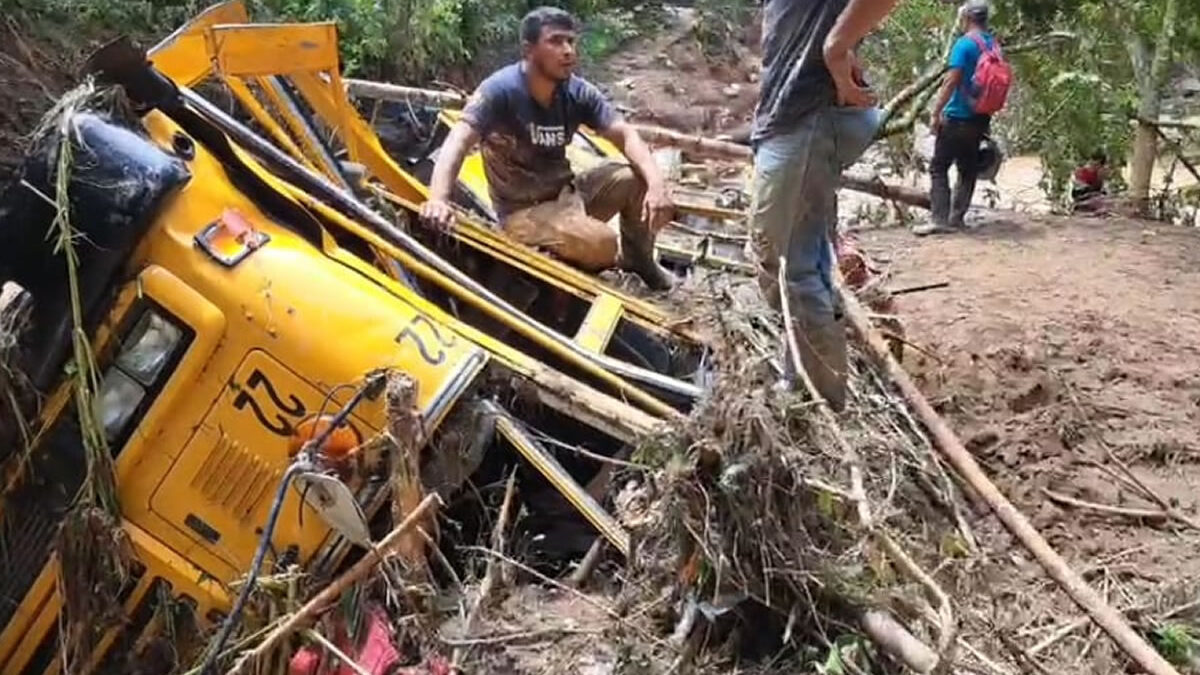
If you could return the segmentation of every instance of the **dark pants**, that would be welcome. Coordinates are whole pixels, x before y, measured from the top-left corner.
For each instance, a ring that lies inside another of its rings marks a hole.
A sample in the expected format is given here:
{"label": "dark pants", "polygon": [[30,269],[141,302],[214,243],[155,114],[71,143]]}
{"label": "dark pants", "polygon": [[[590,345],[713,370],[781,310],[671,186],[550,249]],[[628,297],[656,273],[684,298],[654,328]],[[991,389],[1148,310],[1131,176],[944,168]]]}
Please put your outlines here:
{"label": "dark pants", "polygon": [[[982,139],[987,135],[990,125],[990,117],[978,117],[970,120],[946,119],[937,135],[934,152],[930,167],[931,181],[931,207],[933,220],[936,224],[961,227],[971,202],[979,169],[979,150]],[[957,167],[958,179],[952,198],[949,183],[948,172],[951,164]]]}
{"label": "dark pants", "polygon": [[1089,199],[1095,196],[1102,194],[1102,190],[1099,186],[1091,185],[1077,185],[1072,188],[1072,198],[1074,202],[1078,203]]}

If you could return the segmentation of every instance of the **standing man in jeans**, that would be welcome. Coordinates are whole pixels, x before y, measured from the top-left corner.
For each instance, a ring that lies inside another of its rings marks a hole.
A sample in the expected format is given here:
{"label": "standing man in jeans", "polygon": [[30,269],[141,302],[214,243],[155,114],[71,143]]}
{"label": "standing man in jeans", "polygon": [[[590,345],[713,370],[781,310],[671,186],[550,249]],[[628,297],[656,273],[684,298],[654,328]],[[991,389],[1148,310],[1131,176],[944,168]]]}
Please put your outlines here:
{"label": "standing man in jeans", "polygon": [[[985,44],[990,49],[995,40],[988,30],[989,8],[987,0],[968,0],[959,10],[960,29],[965,33],[953,44],[949,61],[949,69],[932,112],[931,127],[936,135],[934,154],[930,165],[931,187],[931,221],[914,226],[914,234],[923,235],[953,232],[964,228],[964,219],[971,203],[979,170],[980,143],[990,130],[990,116],[977,114],[973,108],[971,83]],[[952,198],[947,171],[953,163],[957,167],[958,179]]]}
{"label": "standing man in jeans", "polygon": [[[832,271],[834,265],[830,236],[837,224],[836,194],[841,172],[859,158],[874,139],[882,116],[872,93],[864,84],[854,50],[858,43],[886,17],[898,0],[765,0],[763,11],[763,71],[761,92],[751,138],[755,153],[751,221],[759,263],[759,285],[769,304],[777,309],[786,301],[795,324],[787,328],[795,333],[803,366],[823,398],[836,410],[844,409],[847,353],[843,313],[834,291]],[[780,297],[778,277],[780,258],[786,258],[786,297]],[[793,387],[797,380],[789,358],[788,378]]]}

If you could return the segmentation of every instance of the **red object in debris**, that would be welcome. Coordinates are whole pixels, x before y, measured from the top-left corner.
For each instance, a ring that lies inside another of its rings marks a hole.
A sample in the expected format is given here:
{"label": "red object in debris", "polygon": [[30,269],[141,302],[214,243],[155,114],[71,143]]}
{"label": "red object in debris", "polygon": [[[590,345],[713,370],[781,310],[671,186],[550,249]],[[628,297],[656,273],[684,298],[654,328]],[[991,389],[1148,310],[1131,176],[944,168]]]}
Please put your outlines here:
{"label": "red object in debris", "polygon": [[[367,614],[366,636],[361,647],[355,656],[356,663],[373,675],[383,675],[400,661],[400,656],[392,642],[392,631],[386,615],[380,608],[374,607]],[[337,675],[356,675],[353,670],[343,665]]]}
{"label": "red object in debris", "polygon": [[428,671],[429,675],[452,675],[453,670],[451,662],[443,656],[437,655],[429,658],[428,665]]}
{"label": "red object in debris", "polygon": [[319,649],[315,647],[309,646],[301,649],[294,654],[289,662],[289,675],[317,675],[321,664],[321,653]]}
{"label": "red object in debris", "polygon": [[[400,654],[392,643],[393,633],[386,614],[379,607],[372,607],[366,615],[366,633],[359,648],[354,648],[350,643],[343,625],[339,624],[337,644],[340,650],[353,658],[356,664],[373,675],[385,675],[400,662]],[[356,671],[331,655],[326,655],[325,650],[317,646],[308,646],[297,651],[289,662],[289,675],[318,675],[324,672],[331,672],[335,675],[356,675]],[[322,656],[328,656],[326,663],[322,664]],[[335,671],[328,669],[336,665]]]}

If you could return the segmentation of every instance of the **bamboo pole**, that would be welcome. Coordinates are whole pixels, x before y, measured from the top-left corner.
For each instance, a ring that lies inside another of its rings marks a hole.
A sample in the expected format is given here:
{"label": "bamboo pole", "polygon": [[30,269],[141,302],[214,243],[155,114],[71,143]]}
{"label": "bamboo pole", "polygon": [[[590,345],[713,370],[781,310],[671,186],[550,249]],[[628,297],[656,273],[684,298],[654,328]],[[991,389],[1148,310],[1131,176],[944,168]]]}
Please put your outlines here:
{"label": "bamboo pole", "polygon": [[351,78],[343,78],[348,94],[356,97],[422,105],[431,105],[439,107],[460,107],[465,104],[466,98],[459,94],[454,92],[426,89],[392,84]]}
{"label": "bamboo pole", "polygon": [[839,288],[849,322],[872,356],[886,372],[928,431],[937,448],[988,504],[1003,524],[1039,562],[1048,574],[1091,619],[1111,637],[1125,653],[1151,675],[1179,675],[1178,671],[1156,651],[1093,589],[1078,575],[992,482],[948,425],[937,413],[891,354],[885,341],[871,325],[865,311],[853,295]]}
{"label": "bamboo pole", "polygon": [[[695,156],[719,159],[752,161],[752,152],[749,147],[735,143],[686,134],[656,126],[636,125],[639,135],[650,144],[678,147]],[[917,189],[887,183],[877,178],[851,174],[842,174],[841,185],[845,188],[874,195],[881,198],[925,209],[930,208],[930,199],[927,193]]]}
{"label": "bamboo pole", "polygon": [[332,582],[271,633],[256,647],[239,658],[227,675],[240,675],[253,672],[253,665],[261,660],[293,633],[308,627],[322,612],[335,604],[345,590],[351,585],[367,576],[383,560],[385,555],[405,540],[405,535],[425,517],[426,513],[439,504],[440,500],[436,494],[430,494],[393,529],[377,546],[377,555],[364,556],[348,570]]}

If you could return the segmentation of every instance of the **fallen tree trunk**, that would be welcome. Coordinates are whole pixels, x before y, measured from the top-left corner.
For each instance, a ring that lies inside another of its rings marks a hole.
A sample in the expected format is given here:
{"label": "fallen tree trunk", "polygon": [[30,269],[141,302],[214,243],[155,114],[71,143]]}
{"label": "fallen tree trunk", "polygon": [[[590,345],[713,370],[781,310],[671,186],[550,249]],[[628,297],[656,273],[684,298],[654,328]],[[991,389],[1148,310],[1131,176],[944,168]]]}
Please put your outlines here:
{"label": "fallen tree trunk", "polygon": [[438,107],[460,107],[465,104],[466,98],[455,92],[425,89],[359,79],[347,78],[344,81],[349,94],[356,97],[422,105],[432,105]]}
{"label": "fallen tree trunk", "polygon": [[[752,150],[744,145],[682,133],[661,127],[642,125],[635,126],[643,139],[652,144],[677,147],[694,156],[717,159],[751,161],[752,157]],[[886,183],[877,178],[851,174],[843,174],[841,181],[843,187],[912,206],[926,209],[930,209],[930,199],[928,193],[914,188]]]}
{"label": "fallen tree trunk", "polygon": [[848,174],[843,174],[841,178],[842,187],[869,194],[885,199],[924,209],[930,209],[930,197],[928,193],[918,189],[884,182],[877,178],[870,178]]}
{"label": "fallen tree trunk", "polygon": [[1038,561],[1047,573],[1092,620],[1110,636],[1131,659],[1152,675],[1180,675],[1177,671],[1127,623],[1122,615],[1115,610],[1078,575],[992,482],[951,429],[933,408],[892,355],[885,341],[871,325],[865,311],[852,294],[839,288],[849,322],[872,357],[888,375],[929,433],[935,445],[964,479],[975,489],[1004,525]]}

